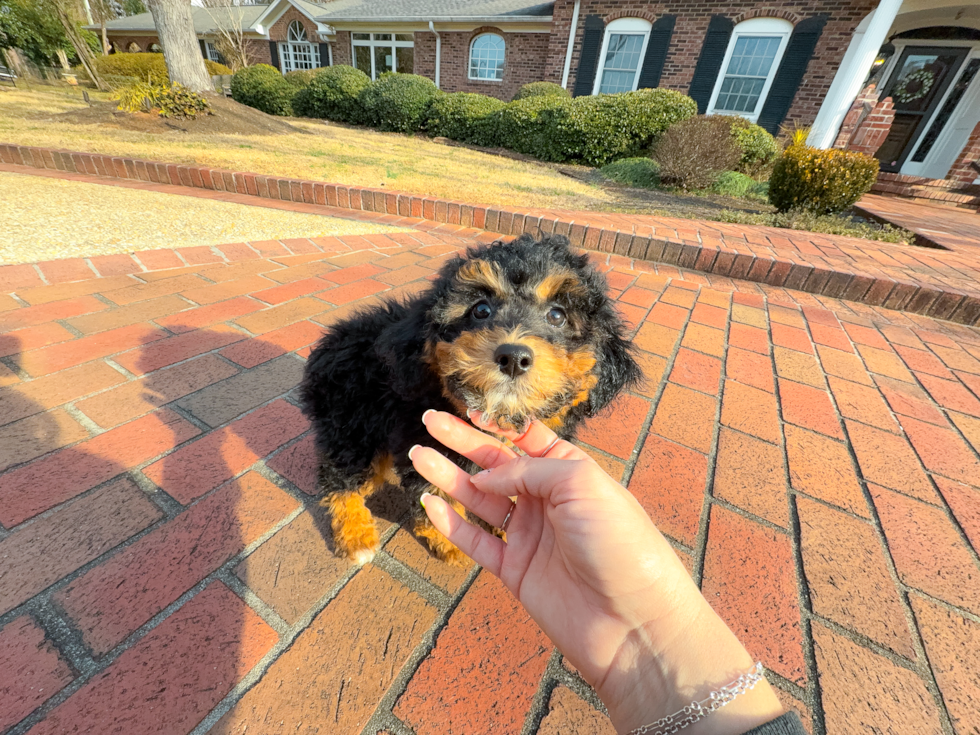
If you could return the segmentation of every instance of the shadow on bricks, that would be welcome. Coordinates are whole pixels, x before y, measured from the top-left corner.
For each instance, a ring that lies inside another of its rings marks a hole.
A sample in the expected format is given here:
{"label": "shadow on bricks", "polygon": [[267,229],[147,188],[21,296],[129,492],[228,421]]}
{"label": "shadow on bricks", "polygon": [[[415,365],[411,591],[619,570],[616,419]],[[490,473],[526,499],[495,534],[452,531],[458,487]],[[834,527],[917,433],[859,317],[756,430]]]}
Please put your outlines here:
{"label": "shadow on bricks", "polygon": [[[0,335],[0,560],[0,659],[22,669],[17,690],[0,689],[0,732],[22,722],[33,734],[62,732],[78,723],[113,722],[116,731],[189,732],[276,644],[278,633],[233,591],[239,581],[262,597],[267,570],[249,567],[247,554],[287,527],[296,512],[306,511],[318,533],[310,546],[322,543],[333,554],[329,517],[317,504],[316,463],[308,423],[290,396],[302,372],[303,358],[255,338],[233,345],[253,356],[238,363],[212,349],[227,342],[228,334],[176,327],[175,332],[107,362],[102,358],[42,376],[37,356],[12,335]],[[398,523],[409,509],[398,493],[380,494],[371,510],[379,518]],[[18,655],[30,649],[47,655],[48,669]],[[188,332],[211,352],[185,354]],[[310,556],[325,556],[323,547],[310,549]]]}

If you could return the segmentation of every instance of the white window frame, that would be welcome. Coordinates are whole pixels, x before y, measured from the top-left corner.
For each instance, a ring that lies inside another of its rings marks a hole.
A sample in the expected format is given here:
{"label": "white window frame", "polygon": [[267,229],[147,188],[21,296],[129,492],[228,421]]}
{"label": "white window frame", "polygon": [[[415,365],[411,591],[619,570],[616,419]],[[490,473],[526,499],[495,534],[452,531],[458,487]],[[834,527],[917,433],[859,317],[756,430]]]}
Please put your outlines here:
{"label": "white window frame", "polygon": [[[293,20],[287,28],[287,40],[278,43],[281,69],[284,74],[293,71],[319,68],[321,65],[318,44],[309,42],[305,26],[299,20]],[[305,55],[309,56],[310,61],[306,62]],[[312,66],[305,66],[308,62]]]}
{"label": "white window frame", "polygon": [[[758,120],[779,67],[793,29],[793,24],[789,21],[777,18],[754,18],[742,22],[735,26],[710,99],[706,114],[723,114],[743,117],[754,123]],[[780,42],[754,110],[750,112],[740,112],[725,110],[716,110],[715,106],[718,98],[737,42],[741,37],[767,37],[780,36]]]}
{"label": "white window frame", "polygon": [[[394,31],[377,33],[364,31],[351,32],[351,53],[352,65],[356,67],[356,47],[371,47],[371,71],[360,69],[370,76],[372,80],[376,80],[378,76],[376,69],[376,56],[375,47],[389,48],[391,52],[394,72],[399,73],[413,73],[415,69],[409,70],[399,70],[396,48],[412,48],[414,53],[414,33],[410,31],[398,34]],[[398,35],[413,35],[413,41],[395,40]],[[364,34],[369,35],[369,39],[354,39],[355,34]],[[378,40],[375,36],[389,35],[392,40]]]}
{"label": "white window frame", "polygon": [[643,35],[643,40],[637,65],[634,75],[631,91],[636,91],[646,53],[652,27],[652,23],[646,20],[638,18],[620,18],[610,22],[606,25],[592,94],[599,94],[602,83],[608,47],[611,36],[616,34],[637,35]]}
{"label": "white window frame", "polygon": [[[468,79],[475,81],[497,82],[502,83],[506,64],[506,41],[501,34],[492,32],[485,32],[474,36],[469,45],[469,52],[467,64],[468,70]],[[494,77],[472,76],[473,66],[473,50],[475,45],[478,40],[486,37],[493,37],[499,39],[503,46],[503,57],[501,60],[500,73],[500,77],[492,76]]]}

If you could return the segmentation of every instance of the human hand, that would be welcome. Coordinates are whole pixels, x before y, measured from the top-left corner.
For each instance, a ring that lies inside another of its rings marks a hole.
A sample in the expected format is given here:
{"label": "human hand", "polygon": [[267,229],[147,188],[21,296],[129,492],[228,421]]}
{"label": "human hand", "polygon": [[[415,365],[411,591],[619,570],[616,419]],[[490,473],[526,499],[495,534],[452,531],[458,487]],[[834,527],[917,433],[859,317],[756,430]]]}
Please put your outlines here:
{"label": "human hand", "polygon": [[[676,711],[738,677],[752,666],[751,657],[706,602],[672,549],[633,496],[605,473],[589,456],[536,421],[523,436],[500,431],[528,456],[520,457],[506,446],[450,414],[429,411],[423,419],[432,437],[490,471],[471,477],[432,448],[417,447],[412,452],[413,465],[421,475],[490,524],[499,527],[518,498],[508,523],[506,541],[464,521],[444,500],[433,495],[425,496],[425,509],[434,525],[466,554],[500,578],[570,662],[597,691],[619,732],[626,732]],[[738,733],[776,717],[782,709],[766,682],[762,683],[684,733]]]}

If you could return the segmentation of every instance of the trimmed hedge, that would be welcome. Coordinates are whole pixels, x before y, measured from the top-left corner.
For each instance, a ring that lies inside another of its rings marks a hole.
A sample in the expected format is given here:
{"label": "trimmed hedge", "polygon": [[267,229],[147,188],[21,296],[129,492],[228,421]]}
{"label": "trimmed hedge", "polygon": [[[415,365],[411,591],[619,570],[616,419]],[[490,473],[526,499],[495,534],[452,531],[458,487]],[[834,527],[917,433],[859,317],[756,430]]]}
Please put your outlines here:
{"label": "trimmed hedge", "polygon": [[359,100],[359,96],[371,83],[370,77],[362,71],[346,65],[337,65],[318,70],[306,88],[298,93],[293,104],[297,114],[355,124],[364,122],[366,117],[365,112]]}
{"label": "trimmed hedge", "polygon": [[555,83],[542,81],[529,83],[522,86],[513,97],[512,101],[541,96],[555,96],[570,99],[571,95],[566,89]]}
{"label": "trimmed hedge", "polygon": [[626,117],[631,127],[631,134],[637,136],[640,148],[646,148],[652,145],[674,124],[697,115],[697,102],[678,91],[656,88],[639,90],[614,96],[622,98]]}
{"label": "trimmed hedge", "polygon": [[[100,75],[107,77],[130,77],[159,84],[170,84],[163,53],[118,53],[105,56],[96,56],[94,61],[96,68]],[[204,60],[209,75],[232,75],[232,70],[226,66],[209,60]]]}
{"label": "trimmed hedge", "polygon": [[645,89],[627,93],[578,97],[547,109],[541,116],[541,128],[537,150],[540,158],[555,161],[580,161],[598,167],[618,158],[632,157],[661,137],[671,126],[696,114],[696,102],[676,91],[657,89]]}
{"label": "trimmed hedge", "polygon": [[231,85],[232,98],[239,102],[273,115],[290,115],[292,111],[291,102],[296,93],[296,87],[290,84],[275,67],[264,64],[257,64],[240,70],[232,76]]}
{"label": "trimmed hedge", "polygon": [[843,212],[869,191],[877,178],[879,167],[879,160],[858,152],[834,149],[823,150],[809,147],[804,144],[795,144],[788,147],[776,163],[769,184],[769,200],[781,213],[798,208],[817,214],[830,214]]}
{"label": "trimmed hedge", "polygon": [[505,103],[497,99],[479,94],[461,92],[442,95],[434,99],[427,113],[426,128],[433,136],[440,136],[484,146],[497,145],[497,137],[494,114],[503,108]]}
{"label": "trimmed hedge", "polygon": [[652,189],[658,188],[660,183],[660,166],[650,158],[638,157],[617,160],[601,168],[600,173],[607,178],[630,187]]}
{"label": "trimmed hedge", "polygon": [[285,80],[298,89],[306,88],[310,83],[314,77],[322,69],[317,68],[313,69],[304,69],[291,71],[283,75]]}
{"label": "trimmed hedge", "polygon": [[442,94],[431,80],[420,75],[391,73],[382,75],[379,79],[368,86],[359,94],[359,101],[365,112],[368,123],[385,131],[412,133],[419,131],[424,125],[429,107],[435,98]]}
{"label": "trimmed hedge", "polygon": [[500,145],[524,154],[540,157],[543,145],[541,140],[543,132],[541,118],[542,113],[571,102],[557,95],[531,96],[530,97],[509,103],[493,115],[491,124],[496,130],[497,140]]}

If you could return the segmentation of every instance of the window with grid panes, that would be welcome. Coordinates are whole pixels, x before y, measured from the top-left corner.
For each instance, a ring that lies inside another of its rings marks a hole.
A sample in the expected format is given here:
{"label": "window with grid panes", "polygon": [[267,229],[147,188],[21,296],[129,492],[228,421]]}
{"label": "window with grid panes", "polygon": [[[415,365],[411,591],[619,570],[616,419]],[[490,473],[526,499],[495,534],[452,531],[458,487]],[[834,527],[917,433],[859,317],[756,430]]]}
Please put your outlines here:
{"label": "window with grid panes", "polygon": [[414,35],[410,33],[352,33],[352,41],[354,66],[368,74],[374,81],[385,72],[414,73]]}
{"label": "window with grid panes", "polygon": [[505,43],[503,38],[496,34],[487,33],[475,37],[471,43],[469,65],[469,79],[480,80],[502,80],[505,60]]}
{"label": "window with grid panes", "polygon": [[610,22],[606,27],[600,57],[600,67],[593,92],[607,94],[632,91],[636,89],[639,74],[651,30],[651,23],[643,19],[629,18],[622,18]]}
{"label": "window with grid panes", "polygon": [[792,25],[787,21],[771,18],[757,18],[741,23],[735,27],[708,111],[715,114],[733,114],[742,116],[754,121],[758,118],[792,30]]}
{"label": "window with grid panes", "polygon": [[298,21],[292,21],[287,30],[287,41],[279,44],[280,48],[280,55],[283,74],[292,71],[306,69],[312,69],[320,67],[319,50],[318,44],[309,42],[305,27]]}

